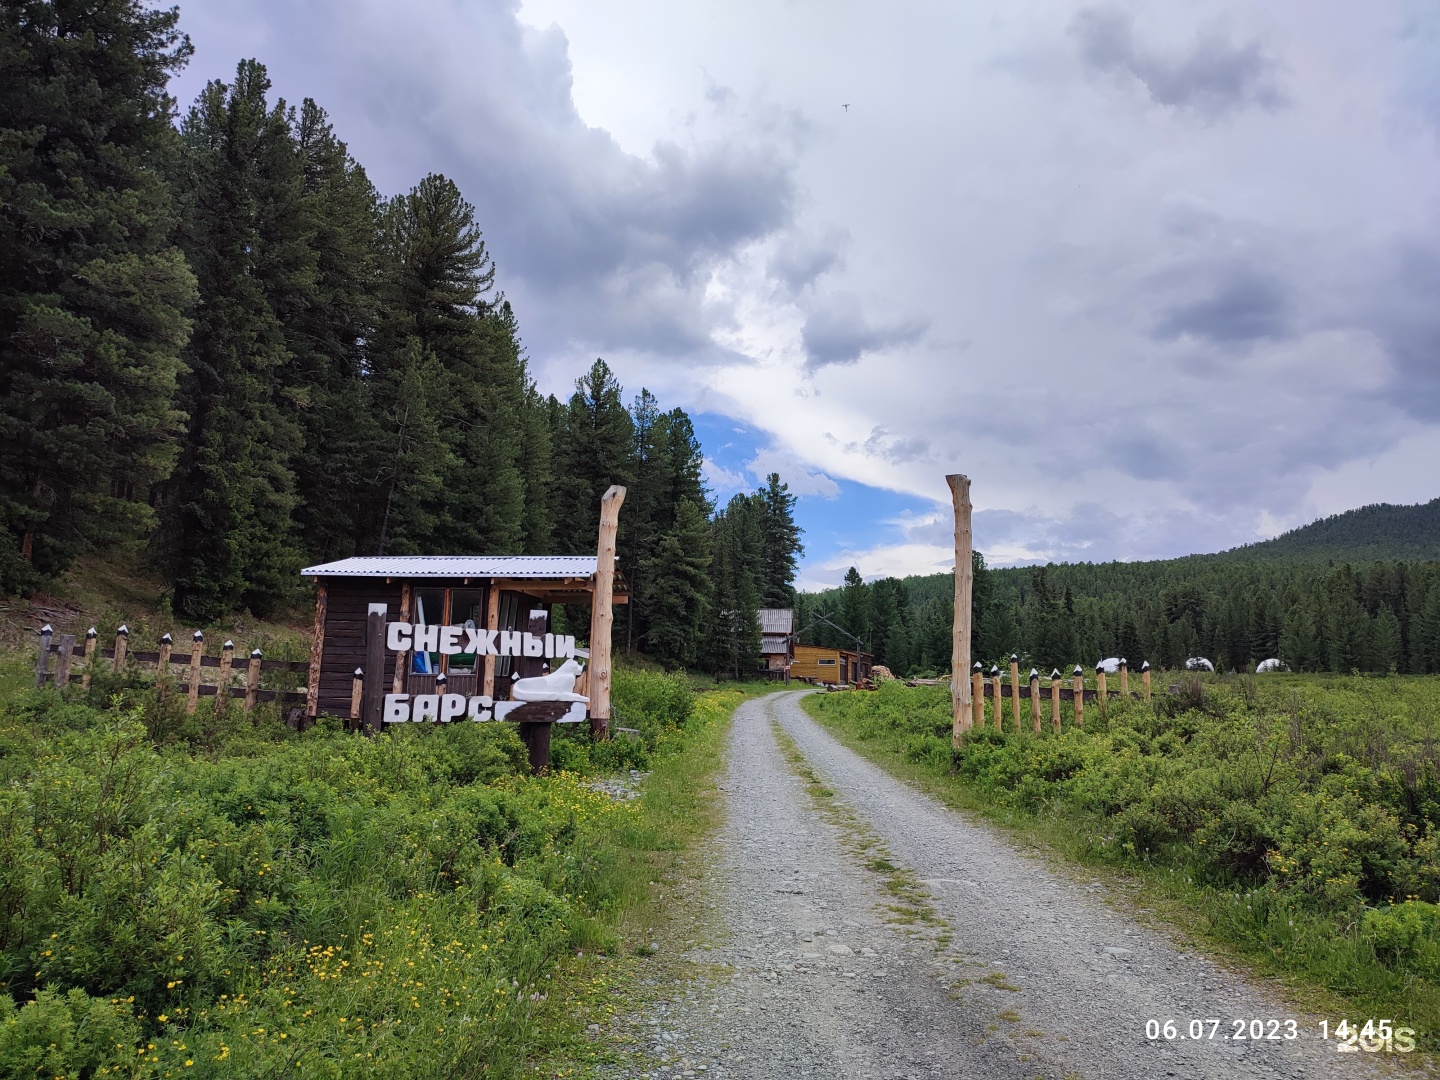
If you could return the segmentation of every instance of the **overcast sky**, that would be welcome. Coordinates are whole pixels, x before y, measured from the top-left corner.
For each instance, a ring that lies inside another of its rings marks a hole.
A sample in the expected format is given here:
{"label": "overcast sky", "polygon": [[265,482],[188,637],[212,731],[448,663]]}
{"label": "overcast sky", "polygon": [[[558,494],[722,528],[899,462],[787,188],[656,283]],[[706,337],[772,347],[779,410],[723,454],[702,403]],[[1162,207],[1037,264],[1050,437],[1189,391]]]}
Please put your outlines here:
{"label": "overcast sky", "polygon": [[834,583],[852,563],[868,577],[949,569],[952,563],[946,472],[972,477],[977,545],[995,562],[1153,558],[1226,548],[1369,501],[1422,502],[1440,494],[1440,14],[1423,2],[1070,3],[1048,0],[864,5],[837,0],[528,0],[187,0],[181,14],[197,55],[175,88],[183,106],[208,78],[229,78],[239,58],[260,58],[287,99],[316,98],[382,192],[402,192],[431,170],[451,175],[475,205],[543,389],[563,394],[594,356],[606,357],[630,393],[644,386],[697,417],[714,491],[724,497],[776,469],[799,495],[808,548],[803,583]]}

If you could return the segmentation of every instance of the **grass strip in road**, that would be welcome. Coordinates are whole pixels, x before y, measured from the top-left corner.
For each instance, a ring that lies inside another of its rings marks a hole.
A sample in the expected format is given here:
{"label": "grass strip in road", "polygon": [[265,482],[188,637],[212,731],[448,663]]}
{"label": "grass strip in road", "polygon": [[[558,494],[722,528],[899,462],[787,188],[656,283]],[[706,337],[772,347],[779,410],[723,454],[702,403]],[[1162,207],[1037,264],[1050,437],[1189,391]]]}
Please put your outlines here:
{"label": "grass strip in road", "polygon": [[[1014,841],[1052,856],[1057,866],[1101,880],[1140,919],[1170,926],[1182,941],[1284,985],[1300,1007],[1330,1020],[1385,1018],[1417,1030],[1422,1050],[1433,1051],[1440,1026],[1440,991],[1425,970],[1431,950],[1440,958],[1440,941],[1425,919],[1432,905],[1401,895],[1394,905],[1363,897],[1367,883],[1336,871],[1319,885],[1335,893],[1328,903],[1287,877],[1286,852],[1310,846],[1317,869],[1325,858],[1372,866],[1379,834],[1392,824],[1394,856],[1405,837],[1423,854],[1427,831],[1398,824],[1375,804],[1393,791],[1428,792],[1433,766],[1423,762],[1408,779],[1401,759],[1411,741],[1402,715],[1407,697],[1346,680],[1257,691],[1252,685],[1210,684],[1184,701],[1114,705],[1106,712],[1087,709],[1085,730],[1043,735],[986,730],[970,734],[960,751],[951,749],[949,687],[883,686],[878,692],[810,696],[803,707],[840,741],[910,785],[1003,827]],[[1409,680],[1404,692],[1423,705],[1440,685]],[[1266,838],[1275,820],[1292,820],[1293,832]],[[1332,809],[1306,827],[1305,813]],[[1173,821],[1190,830],[1167,840]],[[1405,934],[1385,933],[1404,917]]]}

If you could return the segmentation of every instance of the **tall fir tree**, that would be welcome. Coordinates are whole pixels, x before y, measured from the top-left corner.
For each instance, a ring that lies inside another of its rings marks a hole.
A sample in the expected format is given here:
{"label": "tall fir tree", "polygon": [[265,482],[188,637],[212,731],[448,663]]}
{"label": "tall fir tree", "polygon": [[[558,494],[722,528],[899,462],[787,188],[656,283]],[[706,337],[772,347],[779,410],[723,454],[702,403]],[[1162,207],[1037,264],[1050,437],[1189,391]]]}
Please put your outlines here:
{"label": "tall fir tree", "polygon": [[739,678],[755,670],[760,662],[760,633],[758,621],[764,552],[762,527],[755,499],[738,493],[715,518],[712,527],[713,541],[711,631],[707,651],[712,670]]}
{"label": "tall fir tree", "polygon": [[577,382],[575,390],[560,415],[556,443],[556,541],[562,553],[583,554],[595,551],[598,529],[600,499],[612,484],[628,486],[633,482],[635,454],[634,423],[622,400],[620,385],[606,363],[599,358]]}
{"label": "tall fir tree", "polygon": [[773,608],[791,608],[794,598],[794,583],[799,557],[805,552],[801,540],[802,531],[795,522],[793,512],[797,500],[776,472],[767,476],[765,485],[758,494],[763,513],[761,518],[764,546],[764,563],[762,589],[762,606]]}
{"label": "tall fir tree", "polygon": [[183,125],[184,156],[180,179],[186,206],[183,245],[203,295],[187,354],[189,369],[181,385],[181,400],[189,419],[177,467],[164,492],[165,527],[158,546],[174,586],[176,609],[203,622],[242,607],[263,613],[295,588],[302,557],[294,522],[297,501],[292,463],[304,439],[284,398],[283,372],[293,360],[283,319],[312,301],[317,277],[312,225],[303,203],[304,172],[293,129],[293,113],[281,101],[271,108],[266,98],[270,84],[262,64],[243,60],[231,85],[216,81],[207,85]]}
{"label": "tall fir tree", "polygon": [[654,552],[644,563],[644,579],[648,585],[643,600],[646,622],[645,645],[654,656],[669,666],[692,667],[700,660],[705,641],[705,629],[710,610],[711,531],[702,506],[687,497],[676,507],[672,528],[661,536]]}
{"label": "tall fir tree", "polygon": [[177,147],[167,80],[190,56],[190,42],[176,29],[178,13],[131,0],[95,0],[86,4],[57,2],[7,3],[0,10],[0,286],[0,524],[10,536],[0,555],[0,587],[8,591],[65,568],[76,556],[97,546],[143,538],[151,527],[150,488],[172,468],[174,437],[184,423],[174,399],[196,282],[171,237],[177,214],[165,178]]}

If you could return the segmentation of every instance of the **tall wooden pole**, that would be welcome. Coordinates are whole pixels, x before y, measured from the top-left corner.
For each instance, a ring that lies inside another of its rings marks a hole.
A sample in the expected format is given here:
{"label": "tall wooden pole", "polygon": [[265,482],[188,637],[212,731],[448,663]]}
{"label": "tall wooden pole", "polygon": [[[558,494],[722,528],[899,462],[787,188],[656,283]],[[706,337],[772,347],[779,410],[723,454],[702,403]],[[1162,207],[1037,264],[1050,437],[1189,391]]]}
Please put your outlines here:
{"label": "tall wooden pole", "polygon": [[1151,675],[1149,662],[1145,661],[1142,665],[1141,674],[1144,700],[1147,702],[1151,701],[1152,690],[1151,687]]}
{"label": "tall wooden pole", "polygon": [[1096,670],[1097,698],[1102,716],[1108,712],[1108,701],[1107,678],[1106,673],[1102,665],[1097,664]]}
{"label": "tall wooden pole", "polygon": [[962,734],[972,723],[971,687],[963,677],[970,665],[972,634],[971,618],[973,581],[970,479],[962,474],[948,474],[946,479],[952,493],[955,521],[954,535],[955,551],[954,603],[951,676],[952,706],[952,740],[958,746]]}
{"label": "tall wooden pole", "polygon": [[[487,611],[485,629],[490,630],[498,629],[500,595],[501,590],[498,580],[492,579],[487,589]],[[482,694],[486,697],[493,699],[495,692],[496,656],[488,651],[484,659]]]}
{"label": "tall wooden pole", "polygon": [[98,646],[98,629],[92,626],[86,632],[85,657],[85,669],[82,678],[82,690],[88,692],[91,685],[93,658]]}
{"label": "tall wooden pole", "polygon": [[997,732],[1003,732],[1003,696],[1001,675],[997,665],[992,665],[991,678],[993,701],[993,717]]}
{"label": "tall wooden pole", "polygon": [[614,485],[602,496],[597,549],[597,567],[592,598],[589,669],[589,696],[591,736],[595,740],[609,739],[611,672],[611,642],[613,622],[613,594],[618,516],[626,494],[626,487]]}
{"label": "tall wooden pole", "polygon": [[[323,658],[325,631],[328,609],[328,587],[326,582],[322,581],[317,586],[315,615],[313,625],[309,670],[308,669],[305,714],[311,721],[318,716],[318,703],[319,687]],[[228,677],[228,663],[225,673]]]}
{"label": "tall wooden pole", "polygon": [[1122,699],[1128,701],[1130,695],[1128,677],[1128,664],[1126,658],[1121,657],[1119,670],[1120,678],[1120,686]]}
{"label": "tall wooden pole", "polygon": [[48,623],[43,626],[39,634],[39,646],[37,659],[35,667],[35,684],[37,688],[42,687],[48,676],[49,662],[53,633],[53,628]]}
{"label": "tall wooden pole", "polygon": [[1084,693],[1084,677],[1082,667],[1077,664],[1072,672],[1073,703],[1076,728],[1083,727]]}

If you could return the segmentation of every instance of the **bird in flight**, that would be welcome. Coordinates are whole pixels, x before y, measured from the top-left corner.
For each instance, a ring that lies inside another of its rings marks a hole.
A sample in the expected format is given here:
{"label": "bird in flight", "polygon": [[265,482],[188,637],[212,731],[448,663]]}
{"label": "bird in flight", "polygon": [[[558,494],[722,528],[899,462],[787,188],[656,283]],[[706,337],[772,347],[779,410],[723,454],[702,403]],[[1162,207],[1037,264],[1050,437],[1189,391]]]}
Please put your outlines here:
{"label": "bird in flight", "polygon": [[848,110],[850,106],[849,102],[841,105],[842,107],[848,114]]}

